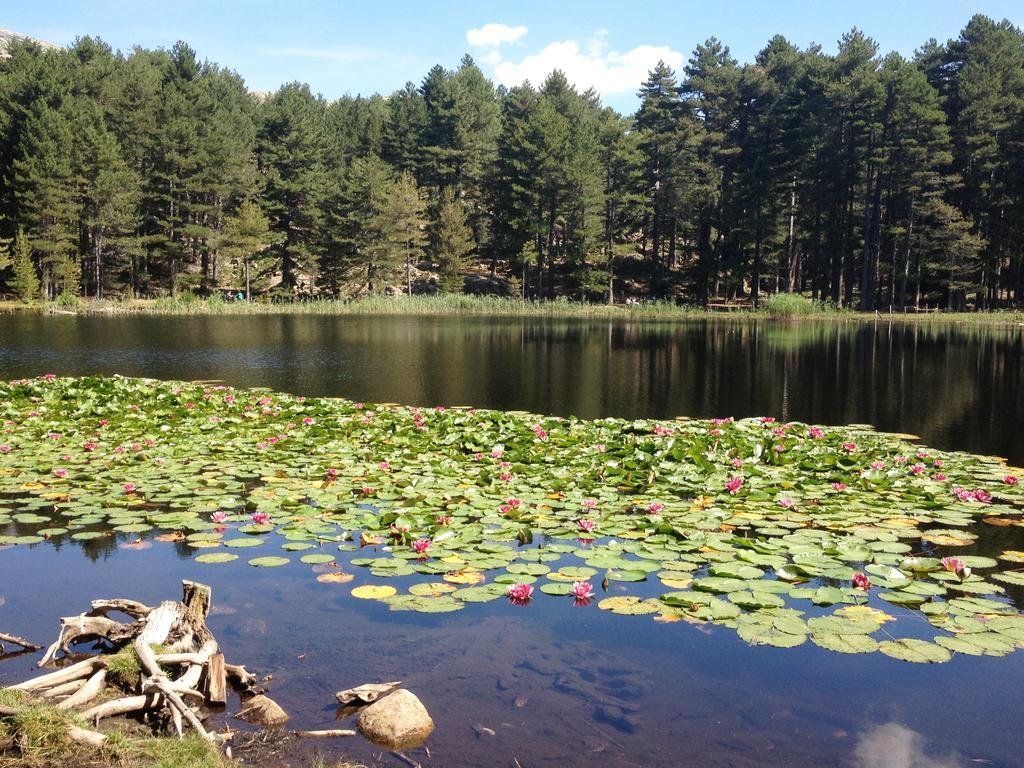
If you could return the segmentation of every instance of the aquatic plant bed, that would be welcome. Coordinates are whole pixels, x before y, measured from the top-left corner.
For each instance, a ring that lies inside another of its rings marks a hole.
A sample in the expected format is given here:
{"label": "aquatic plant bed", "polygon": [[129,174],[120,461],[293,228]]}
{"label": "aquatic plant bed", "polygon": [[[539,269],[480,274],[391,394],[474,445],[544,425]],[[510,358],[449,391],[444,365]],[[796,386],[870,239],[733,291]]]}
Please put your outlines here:
{"label": "aquatic plant bed", "polygon": [[842,654],[878,652],[907,662],[945,662],[955,654],[1003,656],[1024,644],[1024,619],[1013,599],[1024,596],[1024,548],[978,552],[977,540],[988,529],[1005,542],[1021,541],[1024,507],[1021,473],[995,458],[933,450],[862,425],[836,427],[777,422],[770,418],[654,421],[583,420],[464,408],[431,409],[298,397],[267,391],[114,377],[73,379],[48,376],[1,384],[0,549],[115,537],[122,547],[143,548],[177,543],[195,551],[196,568],[305,566],[311,577],[395,610],[439,613],[473,609],[473,603],[504,599],[510,610],[527,610],[535,600],[563,600],[566,610],[598,609],[665,622],[710,623],[729,628],[750,644],[794,647],[808,642]]}

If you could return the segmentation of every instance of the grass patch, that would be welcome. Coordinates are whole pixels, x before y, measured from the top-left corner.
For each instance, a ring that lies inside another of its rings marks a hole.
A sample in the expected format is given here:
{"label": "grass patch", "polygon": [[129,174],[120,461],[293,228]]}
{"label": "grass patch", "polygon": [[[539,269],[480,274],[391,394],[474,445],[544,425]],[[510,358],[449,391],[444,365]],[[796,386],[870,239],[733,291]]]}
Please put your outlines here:
{"label": "grass patch", "polygon": [[132,645],[127,645],[114,654],[108,657],[107,671],[108,677],[114,683],[127,690],[134,690],[139,684],[141,677],[141,665]]}
{"label": "grass patch", "polygon": [[130,748],[133,753],[131,765],[149,768],[223,768],[230,764],[215,748],[198,736],[190,735],[183,739],[171,737],[165,738],[152,738],[133,743]]}
{"label": "grass patch", "polygon": [[[29,705],[17,714],[0,720],[0,744],[10,743],[17,754],[17,762],[6,763],[10,765],[28,766],[45,765],[57,761],[64,761],[82,751],[82,747],[67,738],[67,731],[70,726],[88,727],[86,723],[74,713],[43,705]],[[0,766],[6,762],[8,758],[0,757]]]}

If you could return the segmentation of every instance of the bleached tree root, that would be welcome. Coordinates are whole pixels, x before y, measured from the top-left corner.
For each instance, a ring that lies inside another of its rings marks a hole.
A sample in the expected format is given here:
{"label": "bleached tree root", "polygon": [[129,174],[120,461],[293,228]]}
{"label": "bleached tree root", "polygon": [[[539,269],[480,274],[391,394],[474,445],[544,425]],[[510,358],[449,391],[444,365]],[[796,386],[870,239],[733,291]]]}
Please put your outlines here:
{"label": "bleached tree root", "polygon": [[[126,716],[147,718],[171,727],[180,737],[189,729],[212,743],[223,744],[225,737],[204,727],[204,706],[223,706],[227,701],[226,687],[229,682],[243,694],[252,694],[257,678],[240,665],[227,664],[214,637],[206,625],[213,592],[205,585],[185,580],[181,602],[165,601],[154,607],[133,600],[118,598],[92,601],[89,612],[61,619],[57,640],[47,649],[39,666],[71,659],[73,644],[85,641],[97,641],[108,651],[12,686],[30,697],[26,702],[43,701],[63,710],[75,711],[94,724],[111,717]],[[109,668],[114,654],[131,647],[141,669],[137,681],[124,681]],[[70,727],[67,736],[73,741],[99,747],[107,740],[102,733],[84,728]],[[22,710],[18,707],[0,707],[0,717],[15,715]],[[107,614],[122,614],[132,620],[122,622]]]}

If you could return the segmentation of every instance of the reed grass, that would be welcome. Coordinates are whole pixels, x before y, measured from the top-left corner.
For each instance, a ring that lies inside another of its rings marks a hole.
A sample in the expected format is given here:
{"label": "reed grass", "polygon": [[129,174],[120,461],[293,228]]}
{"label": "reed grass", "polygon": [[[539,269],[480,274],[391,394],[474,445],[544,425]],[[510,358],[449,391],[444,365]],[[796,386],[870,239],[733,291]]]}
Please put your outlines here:
{"label": "reed grass", "polygon": [[726,311],[664,301],[656,301],[631,305],[612,305],[578,302],[563,298],[541,301],[525,301],[508,297],[457,295],[417,296],[374,296],[353,300],[314,300],[284,303],[227,301],[219,298],[204,299],[193,297],[125,300],[119,301],[80,299],[76,301],[44,302],[28,305],[15,302],[0,302],[0,312],[36,312],[50,314],[115,315],[136,314],[186,316],[283,315],[368,316],[372,315],[413,316],[469,316],[613,319],[657,322],[720,319],[768,319],[808,321],[893,322],[934,325],[957,324],[1014,326],[1024,324],[1024,312],[1012,310],[964,313],[931,312],[921,313],[882,312],[866,313],[843,309],[794,294],[779,294],[765,298],[758,309],[738,308]]}

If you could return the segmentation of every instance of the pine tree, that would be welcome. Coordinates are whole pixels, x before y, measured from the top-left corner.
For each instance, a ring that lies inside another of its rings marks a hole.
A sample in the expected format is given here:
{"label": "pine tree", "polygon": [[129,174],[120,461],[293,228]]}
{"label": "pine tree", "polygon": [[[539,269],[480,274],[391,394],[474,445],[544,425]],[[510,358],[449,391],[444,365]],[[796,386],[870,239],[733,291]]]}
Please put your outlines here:
{"label": "pine tree", "polygon": [[353,160],[347,177],[339,192],[328,204],[327,229],[332,235],[324,245],[319,277],[322,286],[333,294],[338,294],[345,285],[353,283],[372,294],[382,292],[394,284],[405,266],[407,291],[412,259],[416,258],[422,239],[422,202],[414,182],[409,174],[396,177],[390,166],[374,155]]}
{"label": "pine tree", "polygon": [[473,252],[474,244],[473,235],[465,208],[452,189],[447,189],[441,194],[435,222],[431,230],[430,241],[432,259],[438,263],[441,275],[440,287],[444,293],[461,293],[464,286],[463,270],[469,265],[469,255]]}
{"label": "pine tree", "polygon": [[290,291],[298,285],[302,276],[312,276],[323,235],[320,230],[327,179],[324,158],[326,144],[323,100],[313,96],[307,86],[294,83],[283,87],[262,105],[257,142],[257,160],[263,183],[263,202],[273,229],[278,237],[272,251],[277,260],[283,287]]}
{"label": "pine tree", "polygon": [[130,260],[140,249],[136,233],[142,224],[138,209],[141,198],[140,180],[123,157],[115,136],[107,128],[96,104],[89,103],[82,106],[77,139],[78,177],[81,185],[78,194],[84,253],[91,266],[86,283],[91,284],[94,297],[102,298],[111,273],[130,269]]}
{"label": "pine tree", "polygon": [[647,201],[648,231],[651,237],[651,262],[660,270],[663,265],[662,254],[666,232],[670,230],[669,223],[675,215],[679,192],[678,187],[681,156],[679,151],[681,124],[683,113],[675,74],[667,64],[660,60],[640,88],[637,94],[641,101],[635,120],[638,147],[643,158],[642,173]]}
{"label": "pine tree", "polygon": [[437,64],[428,73],[420,87],[426,111],[426,123],[420,139],[421,171],[421,182],[430,189],[432,194],[446,187],[458,183],[465,158],[459,143],[459,118],[453,74]]}
{"label": "pine tree", "polygon": [[427,116],[425,101],[412,82],[407,82],[405,87],[389,96],[387,102],[387,119],[383,128],[381,157],[399,171],[412,173],[417,179],[421,160],[419,149],[420,138],[426,126]]}
{"label": "pine tree", "polygon": [[217,240],[217,246],[222,256],[231,265],[233,278],[240,281],[244,288],[245,299],[250,301],[254,277],[258,288],[265,287],[274,264],[274,259],[266,254],[274,242],[274,235],[270,227],[270,222],[256,203],[250,200],[245,200],[234,213],[227,216]]}
{"label": "pine tree", "polygon": [[39,293],[39,282],[32,256],[32,250],[29,239],[23,228],[19,227],[13,248],[13,278],[11,282],[11,287],[21,300],[27,303],[34,301]]}
{"label": "pine tree", "polygon": [[411,173],[403,172],[393,182],[382,213],[386,225],[384,237],[396,248],[403,251],[405,270],[405,286],[407,295],[412,295],[412,267],[422,254],[426,240],[424,215],[425,203]]}
{"label": "pine tree", "polygon": [[13,165],[13,185],[17,211],[17,221],[25,227],[33,242],[33,251],[38,253],[45,295],[54,298],[61,289],[77,292],[77,286],[67,286],[67,279],[72,276],[67,262],[77,258],[78,211],[75,203],[79,184],[72,162],[74,147],[70,122],[65,111],[53,109],[44,102],[35,102],[31,107],[22,131]]}

